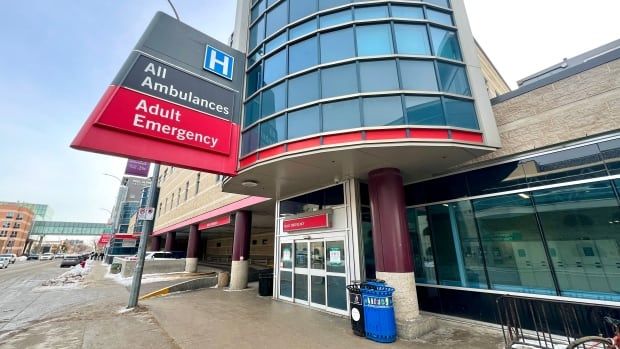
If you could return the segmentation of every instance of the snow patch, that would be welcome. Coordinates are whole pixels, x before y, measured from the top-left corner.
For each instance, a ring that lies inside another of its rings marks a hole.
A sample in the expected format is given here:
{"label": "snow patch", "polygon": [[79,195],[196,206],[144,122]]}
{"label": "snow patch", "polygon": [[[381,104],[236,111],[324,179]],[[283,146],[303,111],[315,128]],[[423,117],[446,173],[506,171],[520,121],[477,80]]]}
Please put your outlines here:
{"label": "snow patch", "polygon": [[44,281],[41,286],[47,288],[74,288],[79,287],[83,279],[92,269],[92,260],[87,260],[83,267],[79,264],[70,268],[69,270],[55,278]]}

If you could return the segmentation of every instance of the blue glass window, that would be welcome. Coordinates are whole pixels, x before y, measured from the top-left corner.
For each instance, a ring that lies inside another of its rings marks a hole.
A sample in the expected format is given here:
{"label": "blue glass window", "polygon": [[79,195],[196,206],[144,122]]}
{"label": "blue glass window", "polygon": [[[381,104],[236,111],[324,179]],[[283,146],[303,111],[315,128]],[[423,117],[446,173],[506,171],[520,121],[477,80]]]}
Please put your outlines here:
{"label": "blue glass window", "polygon": [[356,38],[358,50],[358,56],[367,56],[391,54],[394,52],[393,48],[390,25],[385,24],[380,24],[376,25],[365,25],[356,27]]}
{"label": "blue glass window", "polygon": [[412,243],[412,249],[414,260],[415,276],[416,282],[428,284],[437,284],[434,256],[431,238],[431,232],[427,213],[425,207],[419,208],[408,208],[407,211],[408,226],[410,239]]}
{"label": "blue glass window", "polygon": [[266,1],[262,0],[261,0],[252,8],[251,13],[251,22],[252,22],[262,14],[266,8]]}
{"label": "blue glass window", "polygon": [[436,97],[410,96],[405,96],[405,105],[407,116],[408,124],[415,125],[436,125],[445,126],[446,123],[440,98]]}
{"label": "blue glass window", "polygon": [[248,154],[258,149],[259,139],[259,135],[258,131],[259,129],[258,125],[243,133],[242,140],[242,155]]}
{"label": "blue glass window", "polygon": [[321,70],[321,82],[322,98],[327,98],[351,94],[358,92],[357,72],[355,63],[349,64]]}
{"label": "blue glass window", "polygon": [[563,182],[593,178],[606,175],[605,167],[600,154],[596,145],[588,145],[571,149],[550,153],[523,160],[521,160],[526,171],[526,175],[527,181],[531,186],[546,185]]}
{"label": "blue glass window", "polygon": [[318,133],[320,132],[319,107],[317,106],[312,107],[289,113],[288,114],[288,139],[292,139]]}
{"label": "blue glass window", "polygon": [[599,143],[598,145],[602,156],[606,164],[609,171],[610,175],[620,174],[620,139],[615,139],[608,141]]}
{"label": "blue glass window", "polygon": [[289,107],[292,107],[306,103],[319,99],[319,91],[318,72],[314,72],[305,74],[289,80],[289,88],[288,90],[289,94],[288,99],[289,103]]}
{"label": "blue glass window", "polygon": [[325,104],[322,106],[323,110],[323,131],[326,132],[347,129],[357,128],[361,126],[361,122],[359,102],[356,98],[352,100],[348,100]]}
{"label": "blue glass window", "polygon": [[403,89],[408,90],[431,91],[438,91],[438,87],[433,61],[426,61],[400,60],[401,76],[403,87]]}
{"label": "blue glass window", "polygon": [[263,80],[265,86],[281,78],[287,74],[286,53],[286,48],[271,56],[264,61],[264,75]]}
{"label": "blue glass window", "polygon": [[402,54],[421,55],[430,55],[431,52],[426,29],[426,26],[422,25],[396,24],[394,26],[396,41],[397,51]]}
{"label": "blue glass window", "polygon": [[326,63],[350,58],[355,56],[355,50],[353,30],[352,28],[346,28],[348,29],[339,30],[326,33],[320,35],[321,45],[321,63]]}
{"label": "blue glass window", "polygon": [[444,98],[446,122],[448,126],[460,127],[464,128],[475,129],[479,128],[474,105],[472,101],[461,100],[449,98]]}
{"label": "blue glass window", "polygon": [[317,30],[317,22],[316,18],[311,20],[307,21],[298,25],[294,27],[289,30],[289,39],[292,40]]}
{"label": "blue glass window", "polygon": [[517,161],[510,162],[472,171],[466,173],[467,179],[467,185],[470,196],[482,195],[511,190],[526,188],[525,174],[523,166]]}
{"label": "blue glass window", "polygon": [[266,36],[269,36],[288,24],[287,5],[287,0],[285,0],[278,5],[267,12],[266,19],[267,17],[266,26]]}
{"label": "blue glass window", "polygon": [[282,110],[286,108],[286,82],[284,82],[262,92],[262,110],[261,114],[263,117],[277,112]]}
{"label": "blue glass window", "polygon": [[262,59],[263,55],[263,54],[262,50],[259,49],[253,54],[249,57],[248,58],[248,67],[252,65]]}
{"label": "blue glass window", "polygon": [[258,44],[264,40],[265,36],[265,22],[264,17],[263,17],[250,28],[249,35],[249,50],[251,50],[255,48]]}
{"label": "blue glass window", "polygon": [[389,17],[388,10],[387,6],[371,6],[367,7],[361,7],[355,8],[355,20],[363,20],[376,19],[385,18]]}
{"label": "blue glass window", "polygon": [[318,42],[317,37],[313,37],[297,43],[289,47],[289,73],[294,73],[301,70],[314,66],[318,64]]}
{"label": "blue glass window", "polygon": [[309,15],[317,11],[317,0],[290,0],[290,21],[291,23],[299,19]]}
{"label": "blue glass window", "polygon": [[404,124],[404,118],[402,105],[400,96],[388,96],[390,97],[363,98],[364,126],[385,126],[400,125]]}
{"label": "blue glass window", "polygon": [[435,55],[450,59],[458,60],[462,60],[460,49],[457,37],[455,32],[442,29],[434,27],[431,27],[430,31]]}
{"label": "blue glass window", "polygon": [[265,53],[267,54],[279,47],[287,41],[287,35],[286,31],[272,39],[268,41],[265,45]]}
{"label": "blue glass window", "polygon": [[257,95],[245,104],[245,109],[244,128],[255,122],[260,118],[260,95]]}
{"label": "blue glass window", "polygon": [[427,8],[426,12],[428,20],[438,23],[450,26],[453,26],[453,23],[451,15],[447,13],[440,11],[433,10],[429,8]]}
{"label": "blue glass window", "polygon": [[259,63],[257,66],[250,70],[247,74],[247,76],[246,95],[249,96],[256,92],[256,91],[262,87],[261,82],[261,66]]}
{"label": "blue glass window", "polygon": [[424,0],[424,2],[425,2],[448,8],[450,8],[449,0]]}
{"label": "blue glass window", "polygon": [[442,88],[442,91],[458,94],[470,96],[471,94],[467,78],[467,75],[463,66],[456,65],[447,63],[438,62],[438,70]]}
{"label": "blue glass window", "polygon": [[347,4],[352,2],[352,0],[319,0],[319,10],[322,10],[335,7],[342,5]]}
{"label": "blue glass window", "polygon": [[283,115],[264,122],[260,124],[260,147],[266,147],[276,143],[283,142],[286,138],[286,117],[287,116]]}
{"label": "blue glass window", "polygon": [[392,60],[386,61],[372,61],[360,63],[360,68],[361,88],[362,92],[388,91],[393,90],[398,90],[399,88],[397,72],[396,66],[396,62]]}
{"label": "blue glass window", "polygon": [[340,24],[352,21],[352,13],[350,9],[345,10],[337,12],[331,14],[325,15],[320,16],[320,27],[323,28]]}
{"label": "blue glass window", "polygon": [[392,5],[391,7],[392,13],[392,17],[398,18],[415,19],[424,19],[424,15],[423,11],[421,7],[406,6]]}

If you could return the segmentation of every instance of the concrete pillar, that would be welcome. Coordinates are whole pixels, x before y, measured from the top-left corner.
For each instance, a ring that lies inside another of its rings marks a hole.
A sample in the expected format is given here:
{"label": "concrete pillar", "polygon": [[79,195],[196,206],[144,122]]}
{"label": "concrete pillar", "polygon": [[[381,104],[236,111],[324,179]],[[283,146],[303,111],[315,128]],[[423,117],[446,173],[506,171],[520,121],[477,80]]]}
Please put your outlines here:
{"label": "concrete pillar", "polygon": [[247,287],[248,276],[250,241],[250,237],[252,222],[252,216],[250,211],[238,211],[235,216],[235,222],[233,248],[231,271],[230,290],[241,290]]}
{"label": "concrete pillar", "polygon": [[161,236],[151,236],[151,240],[150,251],[159,251],[161,248]]}
{"label": "concrete pillar", "polygon": [[371,208],[373,233],[372,234],[377,278],[384,280],[395,289],[393,297],[398,336],[407,339],[416,338],[434,329],[436,323],[431,318],[422,320],[420,316],[415,285],[414,270],[412,250],[408,231],[403,180],[399,169],[392,168],[384,168],[371,171],[369,175],[369,192]]}
{"label": "concrete pillar", "polygon": [[186,262],[185,271],[188,272],[193,273],[197,272],[198,253],[199,249],[200,241],[200,235],[197,225],[191,225],[190,228],[187,249],[186,258]]}
{"label": "concrete pillar", "polygon": [[166,252],[170,252],[173,251],[174,245],[174,241],[176,236],[176,232],[168,232],[166,235],[165,246],[165,250]]}

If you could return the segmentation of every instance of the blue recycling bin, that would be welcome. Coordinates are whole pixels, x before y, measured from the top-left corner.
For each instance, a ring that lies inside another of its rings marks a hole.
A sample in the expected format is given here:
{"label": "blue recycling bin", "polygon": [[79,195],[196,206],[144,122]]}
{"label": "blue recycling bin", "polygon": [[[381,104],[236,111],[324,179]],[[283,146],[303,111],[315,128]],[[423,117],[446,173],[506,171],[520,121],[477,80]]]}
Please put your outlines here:
{"label": "blue recycling bin", "polygon": [[363,283],[360,288],[362,296],[364,313],[366,337],[374,341],[384,343],[390,343],[395,341],[397,337],[395,317],[393,303],[393,297],[394,288],[385,285],[385,283],[371,282]]}

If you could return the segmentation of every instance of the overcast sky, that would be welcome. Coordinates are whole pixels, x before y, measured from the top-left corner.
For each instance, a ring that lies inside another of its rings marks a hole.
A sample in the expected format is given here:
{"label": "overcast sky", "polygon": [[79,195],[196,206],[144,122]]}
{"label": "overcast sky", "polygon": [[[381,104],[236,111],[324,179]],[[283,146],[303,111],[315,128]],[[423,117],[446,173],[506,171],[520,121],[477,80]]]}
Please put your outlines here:
{"label": "overcast sky", "polygon": [[[23,0],[4,2],[0,24],[0,39],[2,50],[0,58],[0,147],[3,151],[0,179],[0,201],[21,201],[49,204],[55,211],[54,220],[105,222],[110,214],[99,208],[112,209],[118,187],[117,180],[102,174],[107,173],[122,177],[125,165],[124,159],[72,150],[69,144],[116,73],[155,12],[159,10],[171,13],[165,0],[136,0],[128,1],[92,0],[79,2],[66,0]],[[620,32],[617,16],[620,11],[620,0],[599,0],[587,3],[575,0],[465,0],[474,35],[509,84],[514,87],[517,80],[562,60],[619,38]],[[192,26],[225,42],[233,29],[235,0],[176,0],[175,4],[182,20]]]}

